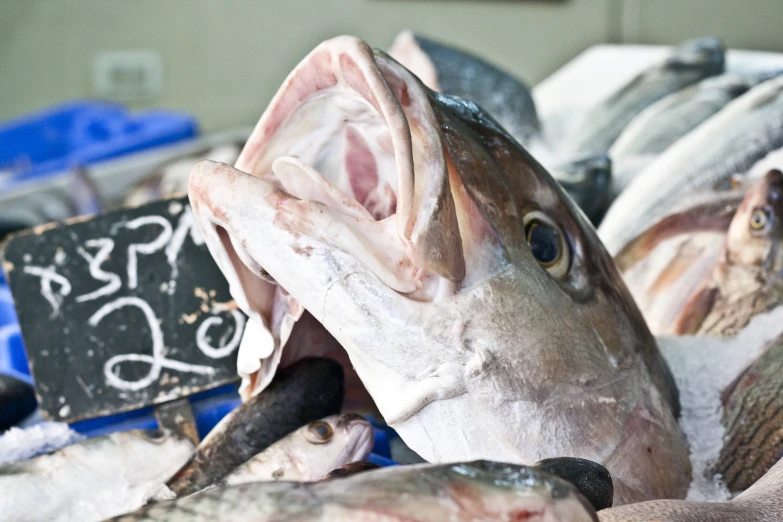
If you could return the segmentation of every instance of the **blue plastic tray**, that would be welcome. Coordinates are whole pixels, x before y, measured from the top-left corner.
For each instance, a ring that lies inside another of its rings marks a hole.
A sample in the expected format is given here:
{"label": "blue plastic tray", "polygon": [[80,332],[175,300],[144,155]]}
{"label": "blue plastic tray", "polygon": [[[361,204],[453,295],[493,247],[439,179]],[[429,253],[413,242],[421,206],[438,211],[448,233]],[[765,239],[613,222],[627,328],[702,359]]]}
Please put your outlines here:
{"label": "blue plastic tray", "polygon": [[59,105],[0,124],[0,171],[9,170],[14,173],[13,180],[17,181],[93,163],[133,152],[173,143],[196,136],[198,132],[198,122],[188,114],[171,111],[151,110],[139,113],[130,113],[123,105],[100,101],[80,100]]}

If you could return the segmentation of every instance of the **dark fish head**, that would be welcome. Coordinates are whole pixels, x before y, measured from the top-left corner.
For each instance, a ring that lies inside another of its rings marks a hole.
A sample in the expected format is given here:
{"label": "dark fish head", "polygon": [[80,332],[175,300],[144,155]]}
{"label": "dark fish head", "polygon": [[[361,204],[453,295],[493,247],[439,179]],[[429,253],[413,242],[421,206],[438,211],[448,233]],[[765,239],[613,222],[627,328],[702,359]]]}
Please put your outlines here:
{"label": "dark fish head", "polygon": [[404,30],[395,39],[388,54],[415,75],[429,88],[443,94],[454,95],[477,104],[492,115],[516,140],[526,144],[538,135],[541,126],[530,90],[521,80],[491,63],[462,49]]}
{"label": "dark fish head", "polygon": [[569,457],[558,457],[543,460],[535,464],[534,468],[541,471],[546,472],[567,481],[576,487],[580,492],[590,503],[596,511],[612,507],[614,491],[612,479],[608,469],[595,462],[584,459]]}
{"label": "dark fish head", "polygon": [[726,246],[728,263],[762,268],[776,272],[783,270],[783,251],[781,251],[781,240],[783,240],[783,174],[780,170],[772,169],[750,189],[735,215],[728,230]]}
{"label": "dark fish head", "polygon": [[725,68],[725,46],[720,39],[710,37],[688,41],[682,44],[674,50],[672,54],[666,59],[665,66],[670,69],[677,70],[691,69],[701,72],[705,76],[721,74]]}
{"label": "dark fish head", "polygon": [[606,154],[598,154],[589,156],[560,165],[553,169],[554,175],[558,182],[594,224],[598,222],[608,207],[610,202],[612,179],[612,163],[610,157]]}
{"label": "dark fish head", "polygon": [[[233,297],[251,319],[239,356],[245,397],[261,392],[279,367],[308,355],[306,346],[295,352],[283,348],[305,308],[339,341],[387,422],[395,427],[413,450],[432,462],[485,456],[521,462],[567,453],[601,461],[623,459],[619,466],[646,486],[665,481],[657,469],[683,444],[671,413],[677,393],[652,337],[594,229],[554,179],[490,117],[475,104],[432,92],[396,61],[353,37],[338,37],[319,45],[290,75],[265,112],[234,168],[213,162],[199,162],[190,175],[190,199],[212,255],[229,281]],[[656,461],[634,462],[646,453],[639,444],[655,449]],[[688,465],[686,457],[666,470]]]}

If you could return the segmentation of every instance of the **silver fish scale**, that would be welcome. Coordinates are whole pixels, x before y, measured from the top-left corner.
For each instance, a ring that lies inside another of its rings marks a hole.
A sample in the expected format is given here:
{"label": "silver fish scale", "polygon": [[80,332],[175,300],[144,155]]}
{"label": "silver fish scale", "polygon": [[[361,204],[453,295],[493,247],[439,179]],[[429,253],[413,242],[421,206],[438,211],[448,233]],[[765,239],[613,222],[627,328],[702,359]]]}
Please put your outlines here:
{"label": "silver fish scale", "polygon": [[654,107],[650,107],[656,112],[639,114],[639,118],[646,116],[643,128],[634,125],[635,120],[629,125],[617,141],[611,151],[613,161],[620,163],[625,155],[661,153],[678,139],[724,107],[727,103],[743,93],[750,87],[749,83],[742,83],[744,90],[738,87],[738,80],[731,80],[727,78],[725,82],[715,82],[707,79],[696,86],[682,90],[667,97]]}
{"label": "silver fish scale", "polygon": [[585,114],[569,133],[565,141],[562,151],[564,157],[603,153],[607,152],[630,121],[645,108],[664,97],[703,78],[705,76],[695,71],[688,72],[678,71],[655,70],[646,72],[631,83]]}
{"label": "silver fish scale", "polygon": [[[599,230],[599,235],[611,253],[616,253],[631,239],[648,228],[656,221],[669,213],[686,198],[692,197],[695,193],[720,187],[736,174],[744,175],[759,160],[771,151],[783,147],[783,81],[779,78],[771,81],[779,82],[779,88],[753,106],[726,119],[720,128],[710,127],[699,127],[682,139],[690,141],[676,144],[645,169],[618,198],[609,210]],[[723,115],[723,110],[704,125],[710,125]],[[742,96],[733,103],[744,101]],[[725,110],[733,110],[731,103]],[[767,88],[763,84],[758,89]],[[753,89],[747,95],[753,95]]]}
{"label": "silver fish scale", "polygon": [[[301,484],[283,483],[264,483],[261,488],[257,482],[230,487],[210,489],[180,500],[162,502],[148,506],[136,512],[111,519],[120,522],[141,522],[148,521],[171,522],[208,522],[251,521],[257,518],[264,521],[287,520],[288,515],[302,512],[302,504],[308,503],[310,496]],[[298,490],[302,495],[297,495]]]}
{"label": "silver fish scale", "polygon": [[668,95],[708,77],[723,73],[725,65],[725,50],[721,42],[712,37],[688,42],[675,49],[667,59],[646,69],[617,91],[590,109],[582,116],[568,133],[560,152],[563,158],[592,154],[606,153],[632,119],[648,106]]}

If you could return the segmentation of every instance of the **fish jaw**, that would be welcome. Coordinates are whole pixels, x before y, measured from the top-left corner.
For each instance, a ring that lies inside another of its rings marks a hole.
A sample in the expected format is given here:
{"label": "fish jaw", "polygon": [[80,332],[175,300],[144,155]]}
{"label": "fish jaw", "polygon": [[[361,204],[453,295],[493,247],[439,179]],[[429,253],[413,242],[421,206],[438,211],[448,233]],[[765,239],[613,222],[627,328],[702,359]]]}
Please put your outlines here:
{"label": "fish jaw", "polygon": [[[627,429],[634,411],[647,411],[677,451],[685,446],[670,411],[677,408],[676,389],[652,337],[591,225],[545,170],[476,105],[428,91],[410,73],[381,53],[374,54],[359,40],[343,37],[323,43],[292,73],[259,123],[235,168],[210,162],[199,163],[190,174],[190,200],[210,251],[227,278],[236,301],[261,328],[270,347],[244,392],[255,395],[290,354],[282,347],[303,307],[339,341],[386,421],[399,430],[407,444],[426,459],[439,462],[489,456],[522,463],[568,454],[603,462],[621,444],[642,444],[643,436]],[[339,108],[337,126],[362,121],[366,146],[373,140],[393,144],[393,156],[374,150],[377,179],[396,189],[396,207],[391,214],[373,215],[367,205],[365,180],[348,169],[338,151],[353,147],[348,130],[331,128],[334,107]],[[551,219],[569,246],[553,267],[545,268],[537,262],[527,241],[525,219],[532,215]],[[688,478],[688,457],[661,459],[672,473]],[[648,496],[682,496],[686,489],[648,483]],[[643,465],[624,469],[644,482],[653,475]],[[655,388],[661,390],[666,407],[647,407]],[[322,86],[312,98],[309,85]],[[335,133],[346,141],[328,142]],[[437,449],[429,434],[437,434]]]}

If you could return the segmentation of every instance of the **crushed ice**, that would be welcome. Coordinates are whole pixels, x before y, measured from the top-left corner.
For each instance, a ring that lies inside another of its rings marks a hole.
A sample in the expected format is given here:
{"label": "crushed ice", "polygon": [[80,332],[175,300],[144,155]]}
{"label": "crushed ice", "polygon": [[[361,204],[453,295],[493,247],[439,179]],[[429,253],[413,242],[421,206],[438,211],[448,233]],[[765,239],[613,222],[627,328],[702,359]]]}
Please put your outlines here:
{"label": "crushed ice", "polygon": [[738,375],[761,355],[769,343],[781,333],[780,326],[783,321],[783,305],[770,312],[756,316],[742,332],[732,337],[700,336],[658,337],[659,347],[670,366],[679,389],[682,412],[679,423],[689,443],[693,474],[693,479],[687,497],[690,501],[724,501],[729,499],[730,494],[718,476],[710,472],[722,448],[725,431],[721,421],[722,414],[721,393]]}
{"label": "crushed ice", "polygon": [[65,423],[49,422],[42,422],[26,428],[12,428],[0,436],[0,464],[5,464],[23,460],[54,451],[85,438],[84,436],[70,429],[69,425]]}

